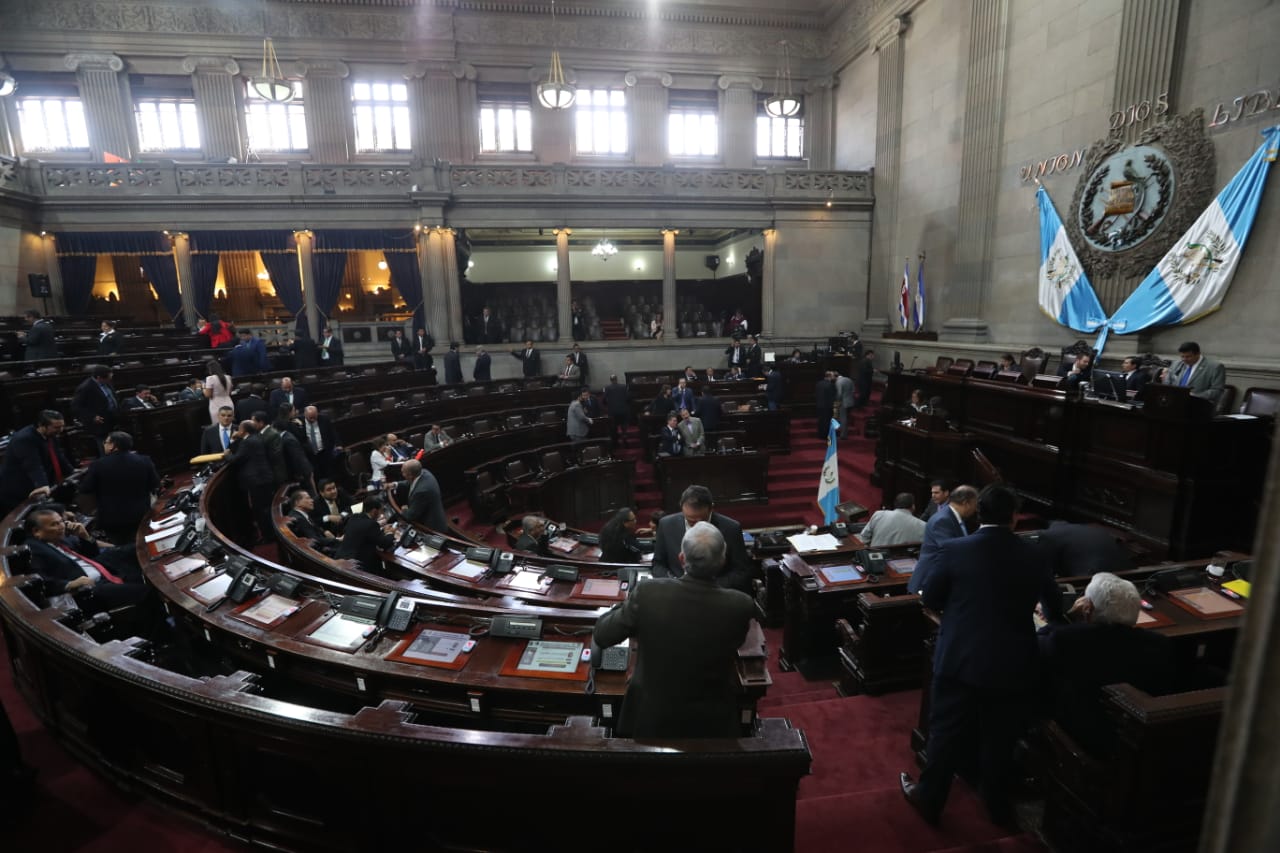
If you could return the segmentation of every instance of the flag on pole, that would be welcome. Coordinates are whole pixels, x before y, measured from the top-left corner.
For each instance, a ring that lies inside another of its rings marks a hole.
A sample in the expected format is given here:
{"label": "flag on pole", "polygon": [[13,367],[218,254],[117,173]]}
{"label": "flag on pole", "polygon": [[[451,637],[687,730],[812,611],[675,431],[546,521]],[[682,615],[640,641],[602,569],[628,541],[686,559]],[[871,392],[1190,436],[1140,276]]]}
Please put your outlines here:
{"label": "flag on pole", "polygon": [[904,261],[904,272],[900,289],[899,310],[901,327],[905,330],[909,327],[909,318],[911,315],[909,279],[909,261]]}
{"label": "flag on pole", "polygon": [[916,292],[914,308],[914,330],[918,332],[922,329],[925,317],[925,287],[923,277],[924,256],[922,253],[919,260]]}
{"label": "flag on pole", "polygon": [[1044,187],[1040,186],[1036,194],[1039,210],[1041,242],[1041,259],[1039,271],[1039,305],[1044,312],[1059,323],[1077,331],[1093,332],[1106,323],[1106,315],[1070,242],[1058,213]]}
{"label": "flag on pole", "polygon": [[821,472],[817,495],[817,502],[824,514],[824,524],[834,523],[837,519],[837,507],[840,502],[837,450],[837,436],[840,422],[833,417],[830,422],[827,452]]}
{"label": "flag on pole", "polygon": [[1148,275],[1110,319],[1109,328],[1119,334],[1130,334],[1152,326],[1190,323],[1218,309],[1230,285],[1258,210],[1270,165],[1276,161],[1280,144],[1280,124],[1262,131],[1264,142],[1205,211]]}

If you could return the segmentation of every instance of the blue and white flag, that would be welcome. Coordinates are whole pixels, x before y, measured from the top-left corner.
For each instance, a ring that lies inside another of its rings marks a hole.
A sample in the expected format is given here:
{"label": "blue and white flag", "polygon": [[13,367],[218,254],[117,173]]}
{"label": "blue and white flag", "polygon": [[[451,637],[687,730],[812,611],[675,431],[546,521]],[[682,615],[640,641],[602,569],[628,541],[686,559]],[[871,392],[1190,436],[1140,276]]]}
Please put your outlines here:
{"label": "blue and white flag", "polygon": [[904,270],[903,277],[901,282],[898,308],[901,327],[905,330],[909,328],[909,317],[911,316],[909,274],[909,261],[904,261]]}
{"label": "blue and white flag", "polygon": [[923,277],[924,256],[921,255],[918,267],[917,283],[915,300],[914,331],[920,331],[923,327],[925,316],[925,287]]}
{"label": "blue and white flag", "polygon": [[1135,290],[1110,319],[1109,328],[1118,334],[1130,334],[1152,326],[1190,323],[1218,309],[1230,285],[1255,218],[1271,163],[1275,162],[1280,144],[1280,124],[1262,131],[1265,141],[1205,211]]}
{"label": "blue and white flag", "polygon": [[824,524],[834,523],[837,519],[837,507],[840,502],[839,481],[837,454],[837,436],[840,422],[833,417],[830,422],[827,452],[821,472],[817,495],[817,503],[824,513]]}
{"label": "blue and white flag", "polygon": [[1080,332],[1092,332],[1105,324],[1106,315],[1069,240],[1059,215],[1044,187],[1040,186],[1037,192],[1041,240],[1041,259],[1039,271],[1039,304],[1042,310],[1058,323]]}

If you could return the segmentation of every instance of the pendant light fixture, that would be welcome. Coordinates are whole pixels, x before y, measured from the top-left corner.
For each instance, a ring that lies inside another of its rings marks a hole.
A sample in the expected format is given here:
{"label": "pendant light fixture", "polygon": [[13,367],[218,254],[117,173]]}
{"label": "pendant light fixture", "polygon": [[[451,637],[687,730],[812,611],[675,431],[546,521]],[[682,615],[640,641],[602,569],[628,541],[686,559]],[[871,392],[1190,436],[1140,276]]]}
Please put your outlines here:
{"label": "pendant light fixture", "polygon": [[551,5],[553,36],[553,48],[547,80],[539,84],[537,88],[538,100],[542,106],[549,109],[562,110],[570,108],[576,100],[576,88],[566,81],[558,48],[558,31],[555,13],[555,2],[552,0]]}
{"label": "pendant light fixture", "polygon": [[782,57],[775,76],[774,94],[765,101],[764,107],[767,114],[776,118],[783,118],[792,117],[799,113],[801,106],[801,100],[793,93],[789,55],[789,43],[783,39],[780,43],[782,51]]}

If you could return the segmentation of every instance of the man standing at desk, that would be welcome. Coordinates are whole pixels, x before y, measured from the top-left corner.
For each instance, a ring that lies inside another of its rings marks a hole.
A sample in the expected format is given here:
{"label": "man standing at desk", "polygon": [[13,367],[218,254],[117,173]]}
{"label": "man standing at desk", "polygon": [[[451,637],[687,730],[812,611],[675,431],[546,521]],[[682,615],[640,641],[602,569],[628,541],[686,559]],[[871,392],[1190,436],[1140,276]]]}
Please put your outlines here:
{"label": "man standing at desk", "polygon": [[[598,619],[593,636],[599,646],[608,647],[634,636],[639,642],[639,658],[627,688],[617,729],[619,735],[640,738],[737,737],[740,733],[737,700],[739,690],[736,668],[737,651],[747,636],[756,606],[749,596],[722,584],[727,544],[719,529],[701,520],[680,536],[678,558],[679,576],[645,581],[631,591],[626,600]],[[668,519],[683,527],[684,519],[671,515]]]}
{"label": "man standing at desk", "polygon": [[629,393],[626,385],[619,382],[618,376],[614,373],[610,378],[610,383],[603,390],[606,411],[610,418],[612,433],[612,444],[615,449],[621,444],[625,447],[626,439],[626,430],[630,423],[630,406]]}
{"label": "man standing at desk", "polygon": [[725,570],[716,576],[715,581],[718,586],[734,589],[751,594],[751,569],[743,538],[741,525],[733,519],[715,512],[712,494],[706,486],[690,485],[681,495],[681,514],[668,514],[660,520],[655,533],[655,549],[652,565],[653,577],[679,577],[685,572],[679,558],[682,539],[687,531],[699,522],[707,522],[722,534],[727,550]]}
{"label": "man standing at desk", "polygon": [[961,485],[952,490],[946,506],[938,509],[926,526],[920,554],[908,585],[908,591],[912,593],[921,592],[935,564],[937,550],[944,541],[967,535],[966,523],[978,511],[978,492],[973,486]]}
{"label": "man standing at desk", "polygon": [[448,533],[448,521],[443,505],[441,489],[436,477],[417,460],[411,459],[403,463],[401,471],[403,478],[409,485],[402,516],[407,521],[421,524],[434,532]]}
{"label": "man standing at desk", "polygon": [[1009,795],[1015,741],[1030,718],[1038,667],[1038,649],[1032,613],[1038,600],[1051,621],[1061,618],[1060,596],[1039,549],[1012,532],[1018,499],[1010,488],[999,484],[986,487],[977,501],[981,528],[972,535],[949,540],[938,547],[937,565],[922,595],[925,607],[943,612],[934,661],[926,763],[917,785],[906,772],[900,774],[901,790],[911,806],[930,824],[936,824],[945,806],[954,773],[964,765],[976,742],[980,772],[979,792],[993,821],[1007,825],[1014,817]]}
{"label": "man standing at desk", "polygon": [[588,437],[592,419],[586,415],[586,402],[590,395],[590,391],[583,387],[577,399],[570,403],[567,414],[567,434],[570,440],[575,443],[583,441]]}
{"label": "man standing at desk", "polygon": [[58,444],[57,438],[63,430],[65,423],[62,413],[52,410],[43,410],[39,415],[36,423],[22,428],[13,434],[0,465],[0,516],[6,515],[21,503],[30,498],[47,495],[75,469]]}
{"label": "man standing at desk", "polygon": [[459,346],[458,342],[451,342],[449,346],[449,350],[443,358],[444,362],[445,376],[444,380],[446,384],[459,384],[463,382],[463,378],[460,359]]}
{"label": "man standing at desk", "polygon": [[491,357],[483,347],[477,347],[475,363],[473,369],[473,379],[477,382],[486,382],[491,380]]}
{"label": "man standing at desk", "polygon": [[383,530],[379,522],[384,506],[382,498],[375,495],[364,498],[362,512],[351,517],[348,521],[340,544],[335,555],[339,559],[355,559],[362,570],[374,573],[381,573],[384,569],[382,561],[378,554],[379,551],[389,551],[394,547],[395,539],[392,534]]}
{"label": "man standing at desk", "polygon": [[1165,372],[1165,384],[1189,388],[1192,396],[1203,397],[1216,405],[1225,388],[1225,370],[1224,366],[1205,357],[1201,353],[1200,346],[1195,341],[1189,341],[1180,345],[1178,350],[1181,361]]}

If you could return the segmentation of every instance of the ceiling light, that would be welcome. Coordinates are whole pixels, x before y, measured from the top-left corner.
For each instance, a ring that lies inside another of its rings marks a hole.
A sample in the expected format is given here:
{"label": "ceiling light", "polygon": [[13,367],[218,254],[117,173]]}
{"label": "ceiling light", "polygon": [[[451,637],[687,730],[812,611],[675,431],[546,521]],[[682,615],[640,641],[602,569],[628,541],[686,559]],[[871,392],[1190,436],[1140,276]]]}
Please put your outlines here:
{"label": "ceiling light", "polygon": [[386,270],[388,267],[386,260],[382,260],[377,263],[377,268],[380,270]]}
{"label": "ceiling light", "polygon": [[271,103],[287,103],[295,97],[295,90],[292,82],[284,79],[271,38],[267,37],[264,41],[261,76],[250,78],[250,86],[257,95]]}
{"label": "ceiling light", "polygon": [[537,92],[539,101],[545,108],[559,110],[567,109],[572,106],[576,98],[576,88],[566,81],[558,48],[558,33],[555,12],[555,1],[551,1],[553,39],[553,47],[547,80],[538,85]]}
{"label": "ceiling light", "polygon": [[617,254],[618,250],[616,246],[606,238],[602,238],[591,250],[591,254],[603,261],[605,261]]}
{"label": "ceiling light", "polygon": [[782,50],[782,58],[775,75],[774,94],[766,100],[764,106],[766,113],[775,118],[793,117],[800,111],[801,101],[793,94],[789,56],[789,44],[785,39],[780,42]]}
{"label": "ceiling light", "polygon": [[8,96],[14,93],[18,86],[17,80],[7,71],[0,71],[0,97]]}

